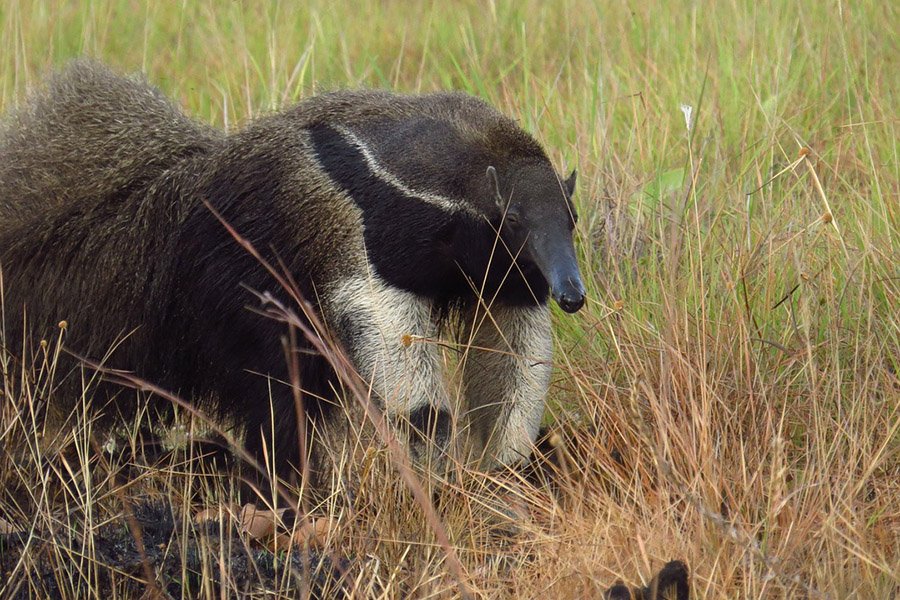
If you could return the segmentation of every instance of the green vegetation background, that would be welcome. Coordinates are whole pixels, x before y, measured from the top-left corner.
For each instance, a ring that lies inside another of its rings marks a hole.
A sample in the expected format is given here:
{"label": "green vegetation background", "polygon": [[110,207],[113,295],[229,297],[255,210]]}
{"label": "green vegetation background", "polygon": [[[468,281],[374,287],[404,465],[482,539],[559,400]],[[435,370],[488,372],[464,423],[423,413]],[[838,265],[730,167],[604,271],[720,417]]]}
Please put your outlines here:
{"label": "green vegetation background", "polygon": [[[455,88],[483,97],[520,120],[546,146],[559,169],[578,167],[578,245],[590,294],[588,306],[576,317],[557,315],[557,370],[549,419],[587,423],[635,459],[625,495],[635,503],[619,510],[599,492],[572,521],[584,530],[569,537],[566,568],[648,573],[670,556],[688,558],[701,594],[763,596],[814,589],[837,596],[884,597],[899,585],[900,479],[900,203],[898,7],[893,2],[718,2],[464,1],[442,2],[139,2],[135,1],[47,2],[0,2],[0,109],[10,109],[52,68],[77,55],[95,56],[125,72],[141,72],[199,118],[229,128],[316,92],[345,87],[381,87],[413,92]],[[727,505],[740,534],[736,543],[702,510]],[[657,476],[695,495],[693,504],[655,495]],[[601,538],[586,555],[576,549],[587,535]],[[670,513],[675,509],[692,514],[681,527]]]}

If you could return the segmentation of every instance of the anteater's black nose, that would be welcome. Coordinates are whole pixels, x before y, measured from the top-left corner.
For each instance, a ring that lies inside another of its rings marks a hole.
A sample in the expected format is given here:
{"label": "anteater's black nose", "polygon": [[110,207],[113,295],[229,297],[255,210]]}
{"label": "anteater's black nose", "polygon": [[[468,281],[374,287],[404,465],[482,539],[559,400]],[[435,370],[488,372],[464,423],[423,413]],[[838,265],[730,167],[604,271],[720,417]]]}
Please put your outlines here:
{"label": "anteater's black nose", "polygon": [[584,291],[570,290],[555,296],[556,300],[561,309],[568,313],[575,313],[584,305],[585,299]]}
{"label": "anteater's black nose", "polygon": [[578,311],[585,303],[585,292],[584,285],[580,277],[577,272],[566,277],[559,277],[555,286],[551,284],[551,291],[554,299],[563,311],[569,313],[573,313]]}

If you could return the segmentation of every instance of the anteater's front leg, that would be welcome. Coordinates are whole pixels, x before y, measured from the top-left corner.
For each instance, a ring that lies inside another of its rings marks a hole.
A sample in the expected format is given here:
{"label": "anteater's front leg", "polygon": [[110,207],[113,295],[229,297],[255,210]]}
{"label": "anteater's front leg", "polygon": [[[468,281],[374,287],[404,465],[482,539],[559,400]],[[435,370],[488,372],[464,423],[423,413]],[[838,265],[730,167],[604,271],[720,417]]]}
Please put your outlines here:
{"label": "anteater's front leg", "polygon": [[450,439],[451,419],[450,405],[440,350],[435,342],[438,330],[431,301],[386,284],[375,275],[368,275],[347,278],[337,284],[329,302],[329,324],[335,330],[362,378],[372,389],[374,398],[393,424],[397,425],[408,437],[411,454],[417,463],[436,468],[435,461],[443,462]]}
{"label": "anteater's front leg", "polygon": [[485,467],[514,464],[528,458],[542,418],[551,372],[552,344],[549,311],[546,306],[515,307],[495,306],[485,312],[483,305],[471,311],[467,318],[468,329],[462,342],[466,348],[462,359],[463,387],[470,444],[475,458]]}

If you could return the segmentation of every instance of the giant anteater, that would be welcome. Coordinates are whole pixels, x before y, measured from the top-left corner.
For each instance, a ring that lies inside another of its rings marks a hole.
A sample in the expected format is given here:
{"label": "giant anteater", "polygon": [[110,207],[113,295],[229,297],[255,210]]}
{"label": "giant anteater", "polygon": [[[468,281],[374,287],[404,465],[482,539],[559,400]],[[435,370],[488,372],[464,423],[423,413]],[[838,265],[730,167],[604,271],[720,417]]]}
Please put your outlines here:
{"label": "giant anteater", "polygon": [[[421,458],[424,447],[446,449],[454,414],[437,339],[452,320],[466,348],[458,414],[474,452],[488,465],[511,464],[528,455],[543,412],[551,368],[550,295],[567,312],[578,311],[586,298],[573,247],[575,175],[560,179],[540,145],[517,125],[484,102],[462,93],[404,95],[382,91],[342,91],[311,97],[282,112],[256,119],[232,135],[192,121],[142,78],[120,76],[91,61],[76,61],[56,75],[7,118],[0,132],[0,265],[5,280],[6,350],[25,359],[61,319],[68,322],[65,343],[72,353],[125,370],[233,419],[245,430],[248,449],[259,454],[273,429],[280,465],[297,463],[298,429],[284,346],[285,324],[260,315],[258,291],[285,298],[268,269],[235,240],[234,232],[249,241],[270,264],[283,266],[371,388],[376,402],[393,420],[409,422],[413,455]],[[335,409],[335,373],[325,359],[302,345],[296,353],[307,416],[318,428],[343,412]],[[114,406],[125,413],[134,398],[124,393]]]}

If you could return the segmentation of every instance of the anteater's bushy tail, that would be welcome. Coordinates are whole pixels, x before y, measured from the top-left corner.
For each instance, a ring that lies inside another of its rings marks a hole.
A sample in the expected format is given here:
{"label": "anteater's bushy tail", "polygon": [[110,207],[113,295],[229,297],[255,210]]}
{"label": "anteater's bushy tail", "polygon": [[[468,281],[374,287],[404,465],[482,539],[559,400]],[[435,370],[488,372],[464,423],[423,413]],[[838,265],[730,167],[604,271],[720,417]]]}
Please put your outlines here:
{"label": "anteater's bushy tail", "polygon": [[75,202],[88,204],[145,186],[182,158],[191,155],[200,147],[207,148],[224,134],[190,120],[158,90],[139,77],[121,77],[93,60],[77,60],[51,78],[44,88],[34,92],[25,104],[6,117],[0,127],[0,223],[26,222],[31,214],[53,212],[53,207]]}

